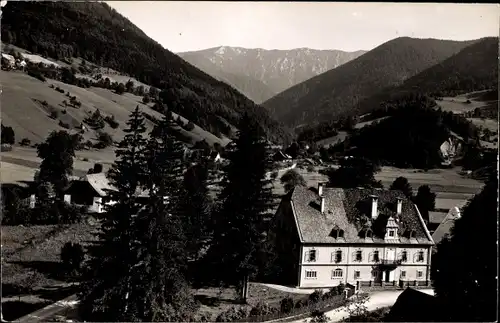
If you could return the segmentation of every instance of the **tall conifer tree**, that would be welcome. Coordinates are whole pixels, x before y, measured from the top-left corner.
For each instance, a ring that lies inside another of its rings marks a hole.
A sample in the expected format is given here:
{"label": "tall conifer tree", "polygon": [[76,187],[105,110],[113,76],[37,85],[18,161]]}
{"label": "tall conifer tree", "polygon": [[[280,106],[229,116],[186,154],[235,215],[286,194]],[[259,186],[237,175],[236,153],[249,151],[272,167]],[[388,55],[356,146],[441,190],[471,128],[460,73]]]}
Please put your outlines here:
{"label": "tall conifer tree", "polygon": [[217,280],[227,285],[234,285],[244,288],[243,280],[258,273],[257,259],[263,240],[263,234],[266,230],[266,219],[270,218],[274,200],[271,183],[267,176],[272,165],[268,142],[266,141],[261,127],[245,114],[240,121],[238,137],[235,141],[235,149],[228,154],[229,163],[225,170],[225,174],[222,181],[222,190],[218,197],[220,204],[216,214],[214,229],[213,243],[207,255],[217,269],[213,273],[218,273]]}
{"label": "tall conifer tree", "polygon": [[90,321],[137,321],[141,319],[134,306],[130,306],[131,299],[135,294],[133,290],[140,287],[133,284],[133,277],[136,266],[139,262],[138,241],[134,239],[134,218],[141,208],[141,204],[137,196],[137,192],[146,177],[146,166],[144,152],[146,142],[144,136],[146,130],[143,117],[137,107],[132,113],[128,122],[128,129],[124,130],[126,134],[120,146],[116,153],[117,159],[109,172],[110,183],[114,186],[115,190],[108,190],[105,202],[113,201],[117,203],[110,205],[106,205],[107,213],[99,233],[100,243],[88,249],[91,258],[85,271],[84,278],[79,295],[80,303],[80,312],[83,319]]}

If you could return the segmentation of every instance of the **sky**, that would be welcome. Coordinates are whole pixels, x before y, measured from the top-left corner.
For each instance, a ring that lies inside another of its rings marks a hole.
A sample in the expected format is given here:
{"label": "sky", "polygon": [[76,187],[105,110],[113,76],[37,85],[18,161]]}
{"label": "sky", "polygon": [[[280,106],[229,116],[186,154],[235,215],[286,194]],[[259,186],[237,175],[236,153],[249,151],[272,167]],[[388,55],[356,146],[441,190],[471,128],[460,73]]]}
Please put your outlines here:
{"label": "sky", "polygon": [[467,40],[490,36],[498,36],[500,7],[494,4],[365,3],[319,2],[258,2],[228,1],[224,2],[164,1],[106,1],[109,5],[133,22],[149,36],[171,51],[178,52],[197,50],[221,46],[233,46],[251,48],[278,49],[306,48],[319,49],[335,49],[349,51],[372,49],[387,41],[401,36],[461,40]]}

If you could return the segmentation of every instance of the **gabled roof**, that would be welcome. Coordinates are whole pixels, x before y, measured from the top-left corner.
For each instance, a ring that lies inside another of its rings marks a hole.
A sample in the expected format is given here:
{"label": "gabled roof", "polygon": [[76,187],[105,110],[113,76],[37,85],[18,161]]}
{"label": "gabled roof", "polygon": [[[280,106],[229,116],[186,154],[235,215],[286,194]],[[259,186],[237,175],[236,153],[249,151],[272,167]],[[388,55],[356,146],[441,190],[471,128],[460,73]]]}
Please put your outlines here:
{"label": "gabled roof", "polygon": [[[325,209],[323,215],[320,211],[320,198],[315,190],[297,186],[293,190],[289,197],[300,238],[303,243],[390,243],[384,239],[385,228],[390,215],[395,216],[398,197],[402,198],[402,214],[396,218],[399,228],[399,240],[391,243],[418,244],[425,244],[432,245],[433,241],[415,205],[399,191],[355,188],[356,189],[328,188],[323,188],[323,196],[325,200]],[[370,195],[377,195],[379,215],[370,225],[371,213],[371,200]],[[344,231],[344,237],[334,238],[330,234],[335,225]],[[367,229],[371,229],[373,233],[372,238],[365,238],[364,233]],[[415,231],[415,238],[410,238],[410,231]]]}
{"label": "gabled roof", "polygon": [[94,174],[88,174],[85,176],[85,180],[89,183],[100,196],[103,197],[107,195],[107,190],[116,190],[116,188],[111,185],[108,179],[105,174],[106,173],[96,173]]}
{"label": "gabled roof", "polygon": [[450,209],[450,210],[444,219],[441,223],[436,229],[432,235],[432,237],[436,244],[440,242],[447,234],[449,234],[451,229],[454,225],[456,219],[460,218],[461,208],[468,202],[464,201],[456,206]]}

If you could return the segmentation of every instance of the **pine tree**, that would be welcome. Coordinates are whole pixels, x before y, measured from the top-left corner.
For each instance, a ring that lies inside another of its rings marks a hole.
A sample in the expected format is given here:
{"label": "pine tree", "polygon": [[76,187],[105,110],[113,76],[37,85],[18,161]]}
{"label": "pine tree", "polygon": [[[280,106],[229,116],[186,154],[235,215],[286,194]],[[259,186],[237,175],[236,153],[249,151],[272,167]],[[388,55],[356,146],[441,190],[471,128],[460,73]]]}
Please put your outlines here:
{"label": "pine tree", "polygon": [[240,288],[244,289],[243,281],[257,273],[257,259],[261,246],[265,229],[265,221],[270,214],[274,201],[270,181],[266,179],[266,173],[271,170],[272,163],[268,144],[261,127],[253,121],[246,114],[242,117],[239,127],[240,131],[238,137],[235,141],[235,150],[229,152],[228,157],[230,162],[226,168],[224,177],[222,181],[222,190],[218,197],[221,203],[215,219],[214,234],[214,240],[207,256],[211,259],[217,268],[211,273],[218,274],[216,280],[227,285],[235,285]]}
{"label": "pine tree", "polygon": [[183,201],[183,209],[187,223],[186,227],[187,249],[191,259],[196,262],[199,258],[211,235],[210,229],[211,205],[211,200],[207,185],[210,175],[208,162],[204,159],[200,159],[198,162],[190,167],[188,169],[184,175],[184,187],[186,196]]}
{"label": "pine tree", "polygon": [[148,206],[137,218],[137,227],[138,240],[142,241],[142,253],[148,255],[143,259],[141,272],[143,276],[139,283],[145,288],[144,301],[140,302],[141,295],[138,295],[137,307],[142,314],[141,319],[148,321],[190,321],[196,308],[195,303],[185,276],[188,257],[185,232],[186,228],[186,216],[181,203],[185,197],[182,175],[185,167],[183,145],[170,133],[169,120],[164,118],[152,132],[148,142],[146,156],[149,173],[147,184],[149,191],[149,201]]}
{"label": "pine tree", "polygon": [[100,243],[96,246],[89,248],[91,258],[85,271],[84,278],[79,296],[80,302],[80,311],[82,318],[88,321],[133,321],[140,320],[139,314],[133,306],[129,306],[136,296],[135,289],[143,287],[132,282],[138,278],[134,274],[139,263],[141,255],[134,236],[134,218],[142,208],[136,193],[137,189],[145,182],[145,159],[144,155],[145,141],[144,135],[145,129],[144,120],[137,107],[127,123],[128,129],[124,130],[126,134],[120,146],[121,148],[116,151],[117,159],[108,174],[111,183],[117,190],[110,190],[105,202],[114,201],[114,205],[107,205],[107,215],[99,233]]}

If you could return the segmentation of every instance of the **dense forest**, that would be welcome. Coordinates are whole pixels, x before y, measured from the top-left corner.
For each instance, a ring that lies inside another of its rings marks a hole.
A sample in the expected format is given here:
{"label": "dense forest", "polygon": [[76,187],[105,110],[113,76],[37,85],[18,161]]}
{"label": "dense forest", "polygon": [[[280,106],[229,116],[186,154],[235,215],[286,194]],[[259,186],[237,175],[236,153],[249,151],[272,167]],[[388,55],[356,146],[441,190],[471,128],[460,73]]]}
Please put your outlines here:
{"label": "dense forest", "polygon": [[233,125],[237,123],[243,112],[247,112],[261,124],[270,139],[280,141],[288,137],[288,132],[269,116],[266,111],[225,83],[218,81],[197,69],[150,38],[129,21],[105,3],[91,2],[8,2],[2,9],[2,41],[12,44],[43,56],[62,60],[66,58],[79,57],[104,67],[108,67],[135,77],[140,81],[166,91],[169,95],[165,97],[166,103],[171,110],[180,114],[210,131],[216,131],[217,125],[214,121],[222,117]]}
{"label": "dense forest", "polygon": [[403,168],[417,168],[428,169],[440,166],[443,160],[439,149],[442,143],[449,138],[451,131],[463,138],[466,147],[475,147],[478,137],[478,132],[476,127],[464,117],[433,108],[432,100],[424,96],[409,96],[406,100],[402,98],[392,102],[386,102],[381,110],[388,118],[375,122],[356,131],[344,142],[333,148],[333,152],[338,152],[347,149],[351,155],[365,157],[385,165],[391,165]]}
{"label": "dense forest", "polygon": [[262,104],[271,110],[276,119],[290,126],[295,126],[305,123],[317,123],[321,120],[331,120],[340,115],[352,113],[357,104],[364,99],[374,95],[384,88],[400,85],[409,78],[454,55],[476,41],[466,41],[462,42],[431,39],[417,39],[406,37],[401,37],[385,43],[365,54],[339,67],[310,79],[279,94]]}

